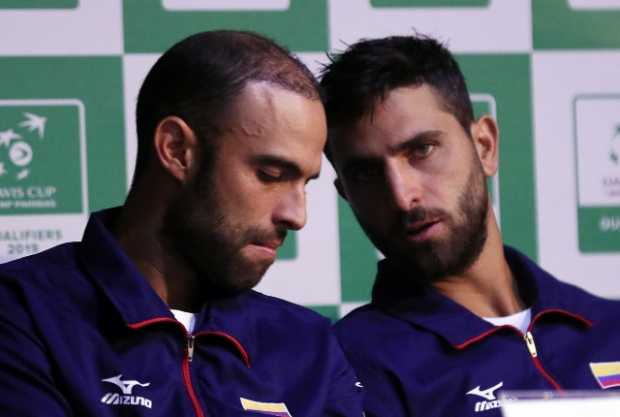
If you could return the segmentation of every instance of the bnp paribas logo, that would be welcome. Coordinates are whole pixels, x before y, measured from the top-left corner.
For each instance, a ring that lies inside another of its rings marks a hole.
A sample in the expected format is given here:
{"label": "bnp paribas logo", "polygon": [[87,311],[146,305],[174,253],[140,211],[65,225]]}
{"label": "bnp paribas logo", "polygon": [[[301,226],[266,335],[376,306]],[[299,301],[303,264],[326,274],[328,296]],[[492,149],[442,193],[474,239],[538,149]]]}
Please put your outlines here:
{"label": "bnp paribas logo", "polygon": [[0,100],[0,215],[14,214],[79,213],[86,209],[86,185],[84,107],[79,100],[29,100]]}

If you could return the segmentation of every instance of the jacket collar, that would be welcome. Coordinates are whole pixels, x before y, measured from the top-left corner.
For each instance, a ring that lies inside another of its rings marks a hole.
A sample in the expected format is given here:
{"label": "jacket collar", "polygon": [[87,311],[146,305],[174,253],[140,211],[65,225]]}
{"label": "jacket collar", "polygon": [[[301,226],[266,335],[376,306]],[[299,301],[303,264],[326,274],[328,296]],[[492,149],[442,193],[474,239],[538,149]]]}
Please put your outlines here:
{"label": "jacket collar", "polygon": [[[414,276],[408,276],[406,271],[395,269],[387,258],[379,262],[378,274],[372,293],[372,303],[385,312],[433,332],[446,340],[454,347],[460,349],[493,333],[502,328],[494,326],[431,287],[418,285]],[[579,300],[583,298],[577,294],[580,290],[560,282],[535,264],[524,255],[509,247],[504,247],[504,254],[516,280],[521,293],[532,308],[532,317],[533,323],[544,315],[551,314],[563,316],[570,320],[583,324],[590,325],[593,318],[593,310]]]}
{"label": "jacket collar", "polygon": [[[114,208],[92,214],[87,224],[79,250],[79,256],[83,266],[117,311],[127,328],[138,329],[159,323],[176,322],[169,308],[153,289],[119,245],[109,226],[121,208]],[[247,349],[255,345],[253,327],[247,315],[246,300],[250,295],[251,291],[235,296],[208,301],[198,314],[194,333],[198,338],[217,337],[225,339],[230,343],[226,344],[237,352],[239,357],[249,366],[249,358],[253,356]]]}

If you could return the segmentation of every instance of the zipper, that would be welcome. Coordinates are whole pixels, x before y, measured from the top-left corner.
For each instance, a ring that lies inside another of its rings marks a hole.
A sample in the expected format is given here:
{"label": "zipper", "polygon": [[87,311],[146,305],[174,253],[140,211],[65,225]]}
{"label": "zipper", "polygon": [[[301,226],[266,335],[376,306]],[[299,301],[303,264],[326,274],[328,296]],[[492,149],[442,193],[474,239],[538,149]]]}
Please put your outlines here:
{"label": "zipper", "polygon": [[532,333],[529,331],[527,331],[524,336],[525,341],[530,354],[532,358],[536,358],[538,356],[536,347]]}
{"label": "zipper", "polygon": [[535,366],[545,379],[553,386],[555,390],[559,391],[563,391],[562,387],[549,375],[542,365],[538,356],[537,348],[534,339],[533,334],[528,330],[523,336],[527,346],[529,352],[531,356]]}
{"label": "zipper", "polygon": [[191,362],[193,358],[195,343],[195,336],[188,333],[187,338],[187,349],[185,357],[182,363],[182,368],[184,381],[194,410],[197,417],[205,417],[204,413],[201,408],[199,401],[194,390],[193,385],[191,380],[190,367]]}
{"label": "zipper", "polygon": [[190,362],[193,360],[195,337],[194,335],[188,335],[187,342],[187,351],[188,361]]}
{"label": "zipper", "polygon": [[190,363],[193,358],[195,340],[195,336],[187,333],[187,331],[184,326],[175,320],[167,317],[162,317],[136,323],[129,324],[128,327],[135,330],[140,329],[148,325],[159,323],[172,323],[180,327],[187,341],[186,346],[186,353],[183,358],[181,365],[184,383],[191,401],[192,406],[197,417],[206,417],[201,407],[192,384],[190,372]]}

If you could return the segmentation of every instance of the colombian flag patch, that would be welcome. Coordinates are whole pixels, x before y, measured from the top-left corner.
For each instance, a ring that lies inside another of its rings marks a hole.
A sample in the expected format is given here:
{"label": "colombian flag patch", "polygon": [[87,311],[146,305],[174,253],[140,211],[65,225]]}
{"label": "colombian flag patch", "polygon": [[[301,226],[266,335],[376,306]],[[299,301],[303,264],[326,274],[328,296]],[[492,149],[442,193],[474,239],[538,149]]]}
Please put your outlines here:
{"label": "colombian flag patch", "polygon": [[292,417],[287,408],[285,403],[280,403],[262,402],[246,399],[241,397],[240,399],[243,409],[247,411],[251,411],[268,415],[282,417]]}
{"label": "colombian flag patch", "polygon": [[605,389],[613,387],[620,386],[620,360],[615,362],[605,362],[591,363],[589,364],[592,372],[597,381],[601,387],[601,388]]}

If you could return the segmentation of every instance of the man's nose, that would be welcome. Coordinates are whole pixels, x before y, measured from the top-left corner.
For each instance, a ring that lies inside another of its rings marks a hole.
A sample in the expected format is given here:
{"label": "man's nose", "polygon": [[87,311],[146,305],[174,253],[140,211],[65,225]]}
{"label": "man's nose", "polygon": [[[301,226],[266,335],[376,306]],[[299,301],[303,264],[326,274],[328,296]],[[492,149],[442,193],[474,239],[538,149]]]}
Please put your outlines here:
{"label": "man's nose", "polygon": [[396,164],[388,167],[386,180],[388,189],[388,193],[395,207],[401,211],[408,211],[419,202],[422,194],[421,175],[409,166],[403,166]]}
{"label": "man's nose", "polygon": [[303,228],[307,221],[306,204],[306,196],[304,186],[300,186],[289,190],[281,199],[275,209],[273,216],[273,220],[275,224],[284,225],[287,229],[296,230]]}

